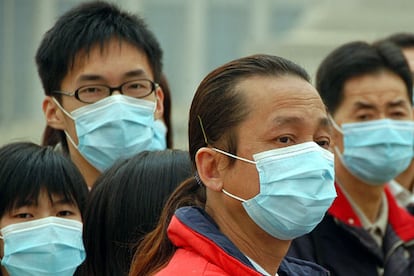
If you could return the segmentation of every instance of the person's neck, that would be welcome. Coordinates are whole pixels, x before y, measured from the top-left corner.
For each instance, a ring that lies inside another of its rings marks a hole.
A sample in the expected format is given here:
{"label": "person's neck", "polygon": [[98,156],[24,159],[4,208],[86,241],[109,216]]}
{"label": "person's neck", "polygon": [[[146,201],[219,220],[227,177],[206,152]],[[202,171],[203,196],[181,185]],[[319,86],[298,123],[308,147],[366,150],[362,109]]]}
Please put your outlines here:
{"label": "person's neck", "polygon": [[396,180],[398,183],[409,191],[412,192],[414,187],[414,159],[413,159],[408,168],[398,176],[397,175]]}
{"label": "person's neck", "polygon": [[[279,267],[289,248],[291,241],[280,240],[271,236],[259,228],[250,218],[246,219],[247,214],[243,217],[237,217],[233,215],[223,216],[223,214],[209,211],[211,211],[207,204],[206,210],[219,226],[221,232],[229,238],[243,254],[247,256],[253,260],[271,275],[276,275]],[[239,226],[243,224],[243,228]]]}
{"label": "person's neck", "polygon": [[80,154],[75,148],[71,147],[69,151],[70,151],[70,155],[71,159],[75,164],[81,173],[87,185],[89,190],[91,190],[96,180],[99,176],[101,173],[94,167],[84,158]]}
{"label": "person's neck", "polygon": [[[336,166],[336,180],[340,186],[341,186],[357,205],[371,223],[375,222],[378,216],[380,209],[382,201],[382,195],[384,191],[384,185],[380,185],[374,186],[362,181],[351,174],[346,168],[340,164]],[[337,165],[340,162],[336,162]]]}

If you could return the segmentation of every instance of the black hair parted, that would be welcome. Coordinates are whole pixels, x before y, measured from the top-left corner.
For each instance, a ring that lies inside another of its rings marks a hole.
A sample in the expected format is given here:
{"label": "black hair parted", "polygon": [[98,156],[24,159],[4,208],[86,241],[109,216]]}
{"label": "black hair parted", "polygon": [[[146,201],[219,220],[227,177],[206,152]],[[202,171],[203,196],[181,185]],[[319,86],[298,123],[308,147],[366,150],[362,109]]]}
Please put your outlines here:
{"label": "black hair parted", "polygon": [[88,54],[91,48],[99,44],[102,50],[108,41],[115,38],[122,42],[127,42],[133,45],[145,53],[147,57],[154,75],[154,81],[159,83],[162,70],[162,50],[154,34],[148,28],[143,19],[135,15],[123,11],[113,4],[101,1],[94,1],[81,4],[62,15],[55,24],[44,36],[37,51],[35,58],[39,75],[46,95],[50,95],[52,91],[60,89],[61,83],[73,64],[77,55],[81,52]]}
{"label": "black hair parted", "polygon": [[14,208],[23,206],[29,202],[37,202],[39,194],[43,189],[47,191],[51,200],[52,195],[59,195],[69,202],[75,204],[83,214],[88,192],[87,186],[81,174],[71,160],[61,154],[61,153],[54,151],[52,147],[43,147],[30,142],[18,142],[9,144],[0,147],[0,217]]}
{"label": "black hair parted", "polygon": [[87,258],[81,269],[83,275],[127,275],[134,253],[136,245],[146,234],[154,229],[163,210],[165,203],[170,195],[181,182],[192,176],[192,168],[188,151],[167,149],[163,151],[143,151],[127,159],[120,159],[97,179],[90,193],[84,219],[84,241]]}
{"label": "black hair parted", "polygon": [[[237,136],[234,130],[239,123],[243,121],[250,111],[244,95],[236,89],[238,83],[247,78],[255,76],[274,77],[291,76],[295,76],[302,79],[307,82],[310,82],[310,78],[305,69],[293,62],[284,58],[277,56],[262,54],[256,54],[231,61],[215,69],[206,76],[201,82],[193,98],[190,109],[188,125],[189,149],[191,159],[194,166],[196,152],[202,147],[206,146],[205,132],[209,145],[217,145],[216,143],[222,143],[221,148],[233,154],[237,154]],[[200,120],[204,128],[204,134],[201,129],[200,124]],[[230,159],[230,164],[234,163],[235,159]]]}
{"label": "black hair parted", "polygon": [[395,43],[398,46],[403,49],[408,48],[414,47],[414,33],[408,32],[398,32],[400,33],[395,33],[381,40],[379,40],[379,42],[383,41],[387,41]]}
{"label": "black hair parted", "polygon": [[408,96],[411,102],[412,96],[412,82],[411,73],[407,62],[400,48],[396,45],[388,41],[382,41],[372,44],[362,41],[354,41],[342,45],[332,51],[322,62],[319,66],[316,75],[316,87],[320,94],[330,113],[333,115],[343,99],[343,89],[346,81],[354,77],[369,74],[373,74],[385,70],[391,72],[401,78],[407,89]]}

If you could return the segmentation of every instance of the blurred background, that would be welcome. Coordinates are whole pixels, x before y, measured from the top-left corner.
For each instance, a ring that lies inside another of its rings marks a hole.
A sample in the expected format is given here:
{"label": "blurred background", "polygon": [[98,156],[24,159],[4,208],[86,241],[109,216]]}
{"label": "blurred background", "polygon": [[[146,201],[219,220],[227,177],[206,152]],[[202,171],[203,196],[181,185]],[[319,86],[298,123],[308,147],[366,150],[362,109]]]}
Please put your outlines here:
{"label": "blurred background", "polygon": [[[187,116],[193,93],[204,76],[214,68],[226,62],[239,57],[257,53],[264,53],[278,55],[292,60],[301,65],[314,77],[317,66],[330,51],[341,44],[354,40],[364,40],[370,42],[396,32],[414,31],[414,1],[406,0],[255,0],[111,0],[122,8],[138,14],[143,17],[158,38],[164,51],[164,70],[168,78],[172,92],[172,114],[175,148],[187,149]],[[10,142],[26,140],[40,142],[45,125],[41,106],[44,95],[35,67],[34,56],[43,34],[53,25],[58,16],[84,0],[0,0],[0,145]]]}

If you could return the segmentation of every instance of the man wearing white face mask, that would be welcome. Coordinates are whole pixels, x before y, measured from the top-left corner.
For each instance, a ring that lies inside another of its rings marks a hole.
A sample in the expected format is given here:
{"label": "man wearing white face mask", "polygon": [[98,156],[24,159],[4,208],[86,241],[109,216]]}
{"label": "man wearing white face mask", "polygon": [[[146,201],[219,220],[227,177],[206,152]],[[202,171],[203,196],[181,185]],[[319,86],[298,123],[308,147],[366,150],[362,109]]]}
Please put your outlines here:
{"label": "man wearing white face mask", "polygon": [[[414,158],[409,167],[394,180],[390,181],[389,186],[391,191],[394,195],[400,205],[406,207],[409,212],[414,215]],[[389,41],[393,43],[400,47],[407,61],[411,71],[413,77],[414,75],[414,33],[404,32],[396,33],[382,40]]]}
{"label": "man wearing white face mask", "polygon": [[158,225],[140,244],[131,266],[130,275],[251,275],[260,276],[329,275],[326,270],[312,263],[285,256],[292,239],[305,234],[312,230],[320,221],[336,196],[334,185],[334,160],[332,152],[328,150],[331,139],[331,128],[325,107],[315,88],[310,84],[308,75],[301,67],[283,58],[267,55],[254,55],[229,62],[209,73],[200,84],[192,101],[189,118],[189,154],[196,172],[194,176],[181,184],[168,200]]}
{"label": "man wearing white face mask", "polygon": [[147,27],[142,19],[119,10],[116,6],[103,2],[92,2],[79,5],[61,16],[55,24],[45,35],[36,53],[36,62],[46,96],[42,106],[47,122],[43,144],[48,145],[60,144],[64,152],[68,154],[80,170],[90,188],[101,172],[109,167],[119,158],[126,158],[145,150],[161,150],[166,148],[166,130],[162,122],[164,94],[159,85],[162,69],[162,51],[154,35]]}
{"label": "man wearing white face mask", "polygon": [[338,195],[322,222],[311,233],[293,241],[288,255],[316,262],[330,270],[333,275],[414,275],[414,218],[397,204],[386,184],[407,168],[412,158],[414,135],[414,126],[411,108],[412,100],[412,84],[411,73],[407,63],[398,47],[388,42],[372,44],[356,41],[340,46],[327,56],[321,64],[317,73],[317,88],[331,115],[331,119],[335,129],[334,138],[336,186]]}

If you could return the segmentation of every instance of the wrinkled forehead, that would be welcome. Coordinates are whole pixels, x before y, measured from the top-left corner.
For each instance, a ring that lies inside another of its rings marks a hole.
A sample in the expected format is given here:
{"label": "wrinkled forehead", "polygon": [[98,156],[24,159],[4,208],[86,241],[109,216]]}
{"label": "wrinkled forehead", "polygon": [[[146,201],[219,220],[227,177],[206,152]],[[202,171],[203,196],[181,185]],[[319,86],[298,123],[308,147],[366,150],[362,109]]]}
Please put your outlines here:
{"label": "wrinkled forehead", "polygon": [[280,103],[281,106],[289,105],[290,102],[311,101],[325,110],[326,109],[320,96],[315,87],[313,86],[307,81],[295,75],[284,75],[280,76],[253,76],[242,79],[236,84],[235,88],[241,92],[246,97],[247,101],[257,107],[271,100]]}

